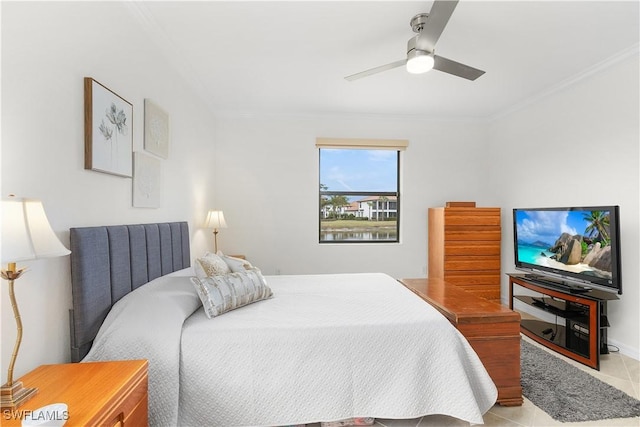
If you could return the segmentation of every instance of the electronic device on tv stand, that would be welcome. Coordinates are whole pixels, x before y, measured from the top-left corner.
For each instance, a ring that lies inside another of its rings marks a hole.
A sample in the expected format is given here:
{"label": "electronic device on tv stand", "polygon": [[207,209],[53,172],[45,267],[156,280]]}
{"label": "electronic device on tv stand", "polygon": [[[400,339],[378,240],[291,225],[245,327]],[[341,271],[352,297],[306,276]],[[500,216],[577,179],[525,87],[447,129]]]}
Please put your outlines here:
{"label": "electronic device on tv stand", "polygon": [[[548,273],[537,271],[536,272],[530,273],[525,274],[525,278],[541,284],[559,288],[569,291],[570,293],[579,294],[591,292],[590,291],[594,288],[576,283],[563,280],[559,277],[556,279],[550,277],[555,277]],[[523,270],[528,271],[530,270],[524,269],[520,269]]]}
{"label": "electronic device on tv stand", "polygon": [[519,270],[526,272],[526,277],[543,284],[567,290],[572,293],[585,293],[593,289],[622,294],[619,218],[619,206],[593,206],[583,207],[517,208],[513,210],[515,267]]}

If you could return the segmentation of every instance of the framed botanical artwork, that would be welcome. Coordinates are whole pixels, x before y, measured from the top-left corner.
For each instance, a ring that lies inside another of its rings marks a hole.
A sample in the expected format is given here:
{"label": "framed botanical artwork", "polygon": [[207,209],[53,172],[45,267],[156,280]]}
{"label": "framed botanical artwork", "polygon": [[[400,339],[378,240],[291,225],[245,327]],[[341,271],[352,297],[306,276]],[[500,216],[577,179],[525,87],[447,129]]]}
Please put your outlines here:
{"label": "framed botanical artwork", "polygon": [[156,208],[160,207],[161,199],[161,160],[151,155],[141,152],[135,151],[134,156],[133,193],[133,206],[144,208]]}
{"label": "framed botanical artwork", "polygon": [[144,149],[149,152],[165,159],[168,159],[169,145],[169,117],[166,111],[149,99],[144,99]]}
{"label": "framed botanical artwork", "polygon": [[132,104],[92,78],[84,77],[85,124],[85,169],[97,171],[127,177],[132,177],[133,119],[133,108]]}

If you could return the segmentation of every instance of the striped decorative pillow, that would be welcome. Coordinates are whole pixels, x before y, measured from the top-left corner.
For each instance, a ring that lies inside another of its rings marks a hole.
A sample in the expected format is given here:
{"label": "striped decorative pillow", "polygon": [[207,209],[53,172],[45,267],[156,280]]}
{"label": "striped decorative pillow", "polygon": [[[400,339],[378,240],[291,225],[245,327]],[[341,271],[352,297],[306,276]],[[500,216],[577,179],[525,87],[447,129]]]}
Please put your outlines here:
{"label": "striped decorative pillow", "polygon": [[201,278],[196,277],[192,277],[191,281],[194,285],[201,300],[206,314],[208,318],[212,318],[237,308],[262,300],[273,297],[273,292],[268,286],[264,278],[259,269],[255,268],[242,272],[232,273]]}

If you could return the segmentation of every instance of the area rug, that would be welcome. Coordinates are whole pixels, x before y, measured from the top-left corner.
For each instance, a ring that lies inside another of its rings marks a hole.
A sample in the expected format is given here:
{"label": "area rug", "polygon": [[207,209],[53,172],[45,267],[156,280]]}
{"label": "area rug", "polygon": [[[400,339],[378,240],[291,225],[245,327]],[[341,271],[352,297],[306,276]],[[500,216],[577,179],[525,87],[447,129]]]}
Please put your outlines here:
{"label": "area rug", "polygon": [[586,373],[544,350],[522,340],[521,349],[521,379],[523,395],[557,421],[566,422],[574,422],[591,421],[616,418],[626,418],[640,416],[640,401]]}

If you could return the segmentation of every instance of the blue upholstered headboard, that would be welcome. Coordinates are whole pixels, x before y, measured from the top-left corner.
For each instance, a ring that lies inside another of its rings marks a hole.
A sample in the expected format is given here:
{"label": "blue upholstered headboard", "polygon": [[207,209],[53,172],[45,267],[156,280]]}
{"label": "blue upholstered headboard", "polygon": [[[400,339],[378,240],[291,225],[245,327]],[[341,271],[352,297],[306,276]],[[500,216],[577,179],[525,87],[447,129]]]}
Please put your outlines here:
{"label": "blue upholstered headboard", "polygon": [[153,279],[190,266],[189,230],[187,222],[170,222],[166,223],[70,228],[71,267],[73,307],[70,311],[71,351],[72,362],[80,361],[88,352],[97,333],[113,304],[125,295]]}

